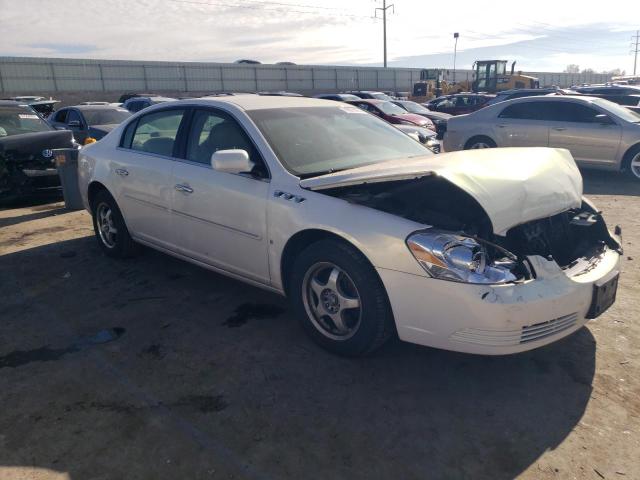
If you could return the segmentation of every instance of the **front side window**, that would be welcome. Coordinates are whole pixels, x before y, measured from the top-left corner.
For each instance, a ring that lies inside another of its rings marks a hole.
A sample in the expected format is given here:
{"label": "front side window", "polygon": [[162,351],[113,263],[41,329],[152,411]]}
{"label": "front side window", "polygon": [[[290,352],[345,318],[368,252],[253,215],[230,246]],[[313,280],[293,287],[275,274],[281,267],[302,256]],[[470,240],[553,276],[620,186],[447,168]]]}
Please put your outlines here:
{"label": "front side window", "polygon": [[0,108],[0,137],[4,137],[14,135],[37,132],[50,131],[51,127],[30,107],[26,106],[4,106]]}
{"label": "front side window", "polygon": [[213,154],[217,151],[222,150],[238,149],[245,150],[256,166],[256,172],[262,176],[266,176],[266,171],[263,167],[263,163],[257,151],[247,135],[237,121],[225,112],[214,110],[196,110],[193,117],[189,134],[187,140],[187,149],[186,156],[187,160],[209,165]]}
{"label": "front side window", "polygon": [[165,156],[172,156],[179,128],[184,116],[184,110],[180,109],[173,109],[150,113],[143,116],[138,120],[137,125],[133,134],[130,148],[137,151],[152,153]]}
{"label": "front side window", "polygon": [[264,136],[285,168],[297,176],[305,177],[378,163],[388,160],[430,155],[429,151],[410,137],[391,125],[350,105],[342,106],[262,109],[246,112]]}

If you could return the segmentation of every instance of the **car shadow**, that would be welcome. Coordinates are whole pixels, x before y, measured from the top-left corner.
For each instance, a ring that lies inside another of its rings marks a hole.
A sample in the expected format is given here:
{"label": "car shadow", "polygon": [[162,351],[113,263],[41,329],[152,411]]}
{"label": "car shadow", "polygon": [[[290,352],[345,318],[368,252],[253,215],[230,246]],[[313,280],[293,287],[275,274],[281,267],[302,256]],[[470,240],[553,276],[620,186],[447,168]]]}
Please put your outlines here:
{"label": "car shadow", "polygon": [[[80,238],[0,256],[0,273],[13,275],[0,300],[4,318],[0,325],[0,426],[4,448],[0,448],[0,466],[23,465],[66,472],[74,480],[100,475],[106,478],[204,478],[209,471],[238,478],[401,478],[512,479],[532,465],[544,452],[557,448],[579,423],[591,395],[595,366],[595,341],[587,327],[548,347],[513,356],[487,357],[448,352],[393,341],[372,356],[353,360],[330,354],[310,343],[282,298],[150,250],[135,259],[120,261],[103,257],[93,238]],[[124,334],[106,343],[86,346],[79,338],[116,327]],[[71,258],[60,255],[68,250],[78,253]]]}
{"label": "car shadow", "polygon": [[0,217],[0,228],[19,224],[31,221],[73,212],[73,210],[69,210],[63,207],[55,207],[46,209],[23,215],[7,217]]}
{"label": "car shadow", "polygon": [[621,173],[602,170],[590,169],[581,169],[583,180],[583,187],[585,195],[611,195],[640,196],[640,180],[635,180]]}

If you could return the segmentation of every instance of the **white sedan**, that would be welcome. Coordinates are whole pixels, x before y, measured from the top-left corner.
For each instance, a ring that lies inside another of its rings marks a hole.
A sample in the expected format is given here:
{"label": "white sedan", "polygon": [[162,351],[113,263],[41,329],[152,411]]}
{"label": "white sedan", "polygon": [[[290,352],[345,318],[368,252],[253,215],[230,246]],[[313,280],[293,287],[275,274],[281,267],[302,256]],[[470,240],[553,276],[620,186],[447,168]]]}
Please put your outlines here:
{"label": "white sedan", "polygon": [[249,95],[169,102],[140,111],[97,143],[83,148],[79,160],[80,185],[85,205],[93,217],[96,236],[103,251],[111,257],[130,257],[143,244],[231,277],[290,297],[294,313],[312,338],[326,348],[344,355],[362,355],[375,349],[396,333],[401,340],[445,349],[483,354],[506,354],[532,349],[565,337],[608,308],[615,299],[621,250],[618,228],[611,234],[595,207],[582,197],[582,179],[568,151],[542,148],[487,150],[436,155],[392,126],[352,106],[323,100]]}

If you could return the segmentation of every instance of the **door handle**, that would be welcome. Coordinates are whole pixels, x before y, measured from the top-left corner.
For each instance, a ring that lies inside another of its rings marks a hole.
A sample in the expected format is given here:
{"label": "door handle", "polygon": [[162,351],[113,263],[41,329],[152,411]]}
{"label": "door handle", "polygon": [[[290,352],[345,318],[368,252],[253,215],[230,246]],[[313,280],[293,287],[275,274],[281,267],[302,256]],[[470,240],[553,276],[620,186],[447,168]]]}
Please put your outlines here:
{"label": "door handle", "polygon": [[567,129],[564,127],[553,127],[552,129],[555,131],[564,131]]}
{"label": "door handle", "polygon": [[505,124],[498,124],[498,126],[497,124],[498,128],[505,128],[509,125]]}
{"label": "door handle", "polygon": [[119,169],[115,169],[115,173],[119,175],[124,177],[129,175],[129,173],[126,169],[118,168]]}
{"label": "door handle", "polygon": [[194,190],[190,187],[187,185],[179,184],[177,184],[174,186],[175,190],[185,193],[190,194],[194,192]]}

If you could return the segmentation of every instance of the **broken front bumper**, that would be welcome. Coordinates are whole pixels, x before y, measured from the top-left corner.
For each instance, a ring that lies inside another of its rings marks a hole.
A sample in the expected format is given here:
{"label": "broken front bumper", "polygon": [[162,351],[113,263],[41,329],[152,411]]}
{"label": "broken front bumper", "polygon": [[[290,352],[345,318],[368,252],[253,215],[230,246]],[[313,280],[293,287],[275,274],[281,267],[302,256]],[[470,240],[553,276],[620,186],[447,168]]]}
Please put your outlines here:
{"label": "broken front bumper", "polygon": [[569,275],[554,262],[538,256],[529,257],[537,278],[518,284],[494,285],[479,285],[451,282],[379,268],[377,270],[386,288],[395,318],[398,334],[402,340],[427,346],[469,353],[495,355],[515,353],[533,349],[556,341],[579,329],[587,322],[594,295],[594,285],[615,276],[619,270],[620,254],[608,248],[586,271]]}

